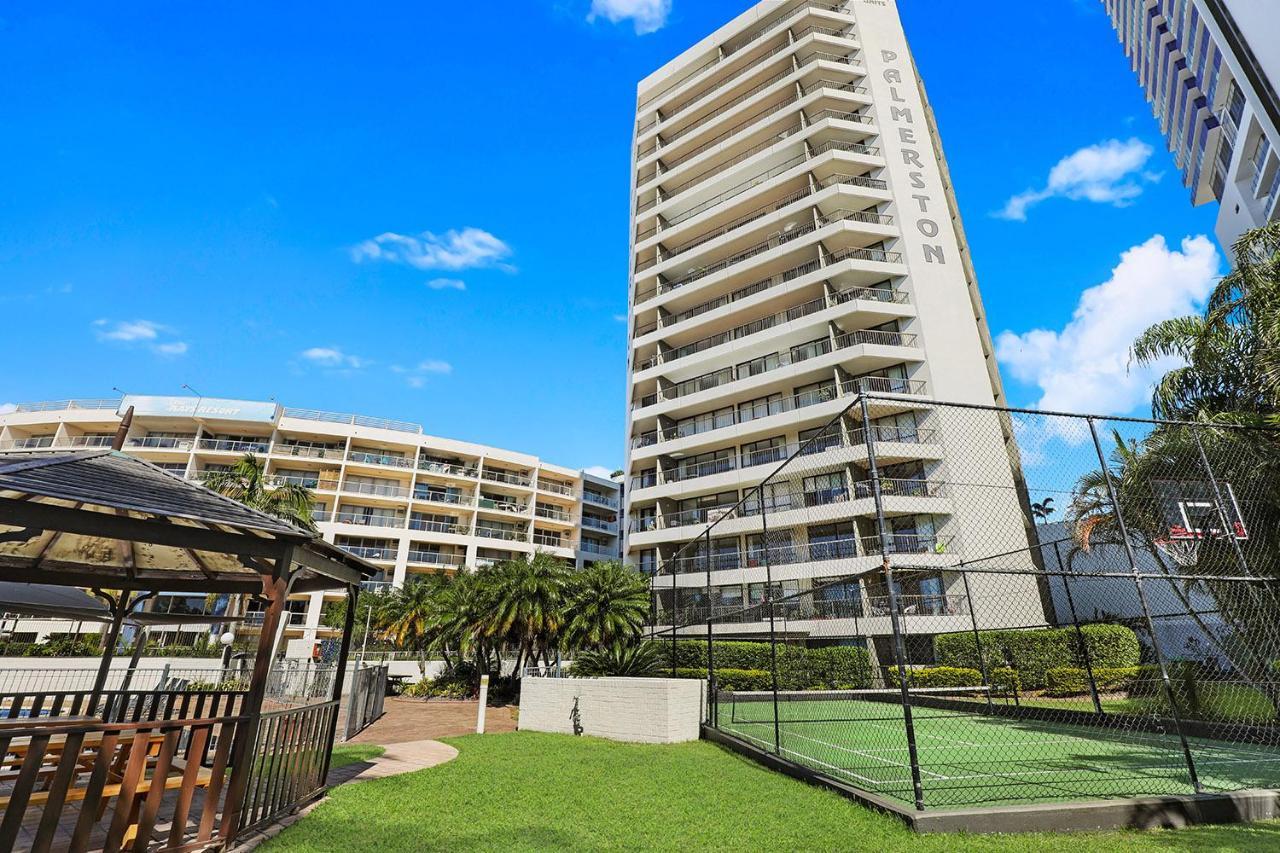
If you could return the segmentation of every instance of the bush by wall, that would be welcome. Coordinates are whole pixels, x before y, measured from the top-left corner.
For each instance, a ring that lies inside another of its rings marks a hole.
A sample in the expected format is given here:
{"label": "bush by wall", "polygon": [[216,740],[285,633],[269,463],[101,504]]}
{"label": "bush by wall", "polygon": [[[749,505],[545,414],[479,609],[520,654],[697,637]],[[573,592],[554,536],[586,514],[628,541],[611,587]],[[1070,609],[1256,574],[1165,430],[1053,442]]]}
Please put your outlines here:
{"label": "bush by wall", "polygon": [[[751,691],[772,690],[772,677],[770,672],[766,670],[723,668],[717,668],[716,673],[718,687],[727,690]],[[691,668],[677,668],[676,676],[680,678],[706,678],[707,674],[705,669],[699,670]]]}
{"label": "bush by wall", "polygon": [[[938,666],[908,669],[908,683],[913,687],[919,688],[980,686],[982,682],[982,675],[977,669],[958,667]],[[888,667],[888,683],[893,687],[899,686],[898,671],[893,667]]]}
{"label": "bush by wall", "polygon": [[[1047,671],[1046,678],[1045,694],[1054,697],[1065,697],[1085,694],[1089,692],[1088,670],[1077,667],[1056,667]],[[1139,674],[1139,666],[1113,668],[1094,668],[1093,673],[1095,682],[1100,692],[1129,691]]]}
{"label": "bush by wall", "polygon": [[[1084,667],[1074,628],[1045,628],[1024,630],[991,630],[978,632],[984,659],[979,661],[975,639],[972,633],[939,635],[934,641],[935,658],[940,665],[980,669],[984,663],[989,671],[997,667],[1007,667],[1010,657],[1024,688],[1034,690],[1046,687],[1048,670],[1063,667]],[[1139,664],[1140,646],[1134,632],[1123,625],[1085,625],[1081,629],[1094,669],[1135,667]]]}
{"label": "bush by wall", "polygon": [[[830,689],[852,689],[871,687],[870,656],[865,649],[855,646],[835,646],[814,648],[782,644],[777,647],[779,688],[785,690]],[[768,643],[738,641],[716,641],[713,650],[716,677],[719,684],[727,689],[772,689],[772,679],[763,687],[730,687],[725,682],[725,672],[764,672],[767,676],[772,670],[771,648]],[[707,673],[707,644],[702,641],[685,640],[676,642],[677,676],[706,678]]]}

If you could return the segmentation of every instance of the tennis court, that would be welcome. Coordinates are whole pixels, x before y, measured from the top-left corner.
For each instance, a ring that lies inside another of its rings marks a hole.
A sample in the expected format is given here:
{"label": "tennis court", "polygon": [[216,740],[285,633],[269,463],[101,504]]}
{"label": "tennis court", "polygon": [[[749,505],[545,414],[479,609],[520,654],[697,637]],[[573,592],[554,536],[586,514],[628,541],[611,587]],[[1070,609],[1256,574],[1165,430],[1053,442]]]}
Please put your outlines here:
{"label": "tennis court", "polygon": [[[988,713],[986,688],[913,690],[913,718],[925,805],[936,808],[1194,793],[1176,731],[1144,731],[1131,716],[1107,716],[1094,723],[1048,722]],[[781,755],[866,791],[914,804],[911,765],[900,691],[894,690],[779,692],[776,706]],[[1280,747],[1189,738],[1202,788],[1209,792],[1280,786]],[[718,729],[768,751],[775,750],[775,705],[773,692],[719,691],[715,710]],[[936,707],[961,702],[971,705],[973,710]]]}

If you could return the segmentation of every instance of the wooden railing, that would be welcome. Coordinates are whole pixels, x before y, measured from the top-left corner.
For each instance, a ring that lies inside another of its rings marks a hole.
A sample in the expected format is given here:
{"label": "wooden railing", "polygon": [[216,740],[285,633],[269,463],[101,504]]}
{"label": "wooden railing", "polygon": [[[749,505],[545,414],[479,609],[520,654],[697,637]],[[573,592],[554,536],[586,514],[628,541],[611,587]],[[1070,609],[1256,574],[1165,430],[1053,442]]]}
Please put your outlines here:
{"label": "wooden railing", "polygon": [[232,716],[238,713],[245,691],[233,690],[194,691],[190,690],[108,690],[95,695],[89,690],[42,690],[0,694],[0,720],[31,719],[33,724],[49,722],[61,717],[95,717],[107,722],[130,722]]}
{"label": "wooden railing", "polygon": [[28,849],[81,851],[91,849],[202,848],[228,840],[226,829],[216,818],[224,810],[232,745],[245,717],[227,716],[120,723],[82,722],[71,716],[0,724],[0,850]]}
{"label": "wooden railing", "polygon": [[250,773],[238,822],[240,831],[266,823],[314,798],[324,790],[328,763],[328,752],[339,704],[336,700],[261,714],[249,763]]}

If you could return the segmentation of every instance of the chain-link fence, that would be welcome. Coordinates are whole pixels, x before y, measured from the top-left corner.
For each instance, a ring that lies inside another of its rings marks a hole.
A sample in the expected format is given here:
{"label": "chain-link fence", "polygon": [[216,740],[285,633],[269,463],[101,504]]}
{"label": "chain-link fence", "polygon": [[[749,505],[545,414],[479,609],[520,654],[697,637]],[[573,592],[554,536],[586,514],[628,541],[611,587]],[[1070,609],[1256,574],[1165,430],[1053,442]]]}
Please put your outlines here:
{"label": "chain-link fence", "polygon": [[1280,786],[1280,433],[1265,430],[1006,410],[867,394],[801,440],[758,485],[711,495],[702,506],[658,513],[653,525],[672,534],[657,550],[652,603],[655,640],[667,645],[672,674],[709,679],[708,724],[748,744],[875,794],[923,808],[1221,791]]}

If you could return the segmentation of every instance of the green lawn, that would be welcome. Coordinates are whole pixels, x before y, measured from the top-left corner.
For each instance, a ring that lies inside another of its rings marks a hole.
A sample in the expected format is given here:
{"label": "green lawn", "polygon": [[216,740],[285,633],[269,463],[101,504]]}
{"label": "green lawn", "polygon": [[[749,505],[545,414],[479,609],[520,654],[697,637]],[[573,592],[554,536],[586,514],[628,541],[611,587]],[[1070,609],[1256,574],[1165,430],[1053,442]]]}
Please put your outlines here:
{"label": "green lawn", "polygon": [[261,849],[275,853],[298,851],[547,850],[831,850],[916,851],[1036,851],[1069,847],[1073,853],[1174,850],[1221,851],[1273,851],[1280,848],[1280,824],[1195,829],[1178,832],[1116,832],[1074,836],[1067,842],[1056,836],[915,836],[894,819],[863,808],[835,794],[785,777],[707,742],[667,746],[626,744],[560,735],[513,733],[449,739],[461,752],[452,762],[413,774],[339,787],[328,801]]}
{"label": "green lawn", "polygon": [[370,759],[380,755],[386,750],[381,746],[361,743],[353,744],[338,744],[331,750],[331,762],[330,769],[336,769],[353,763]]}

